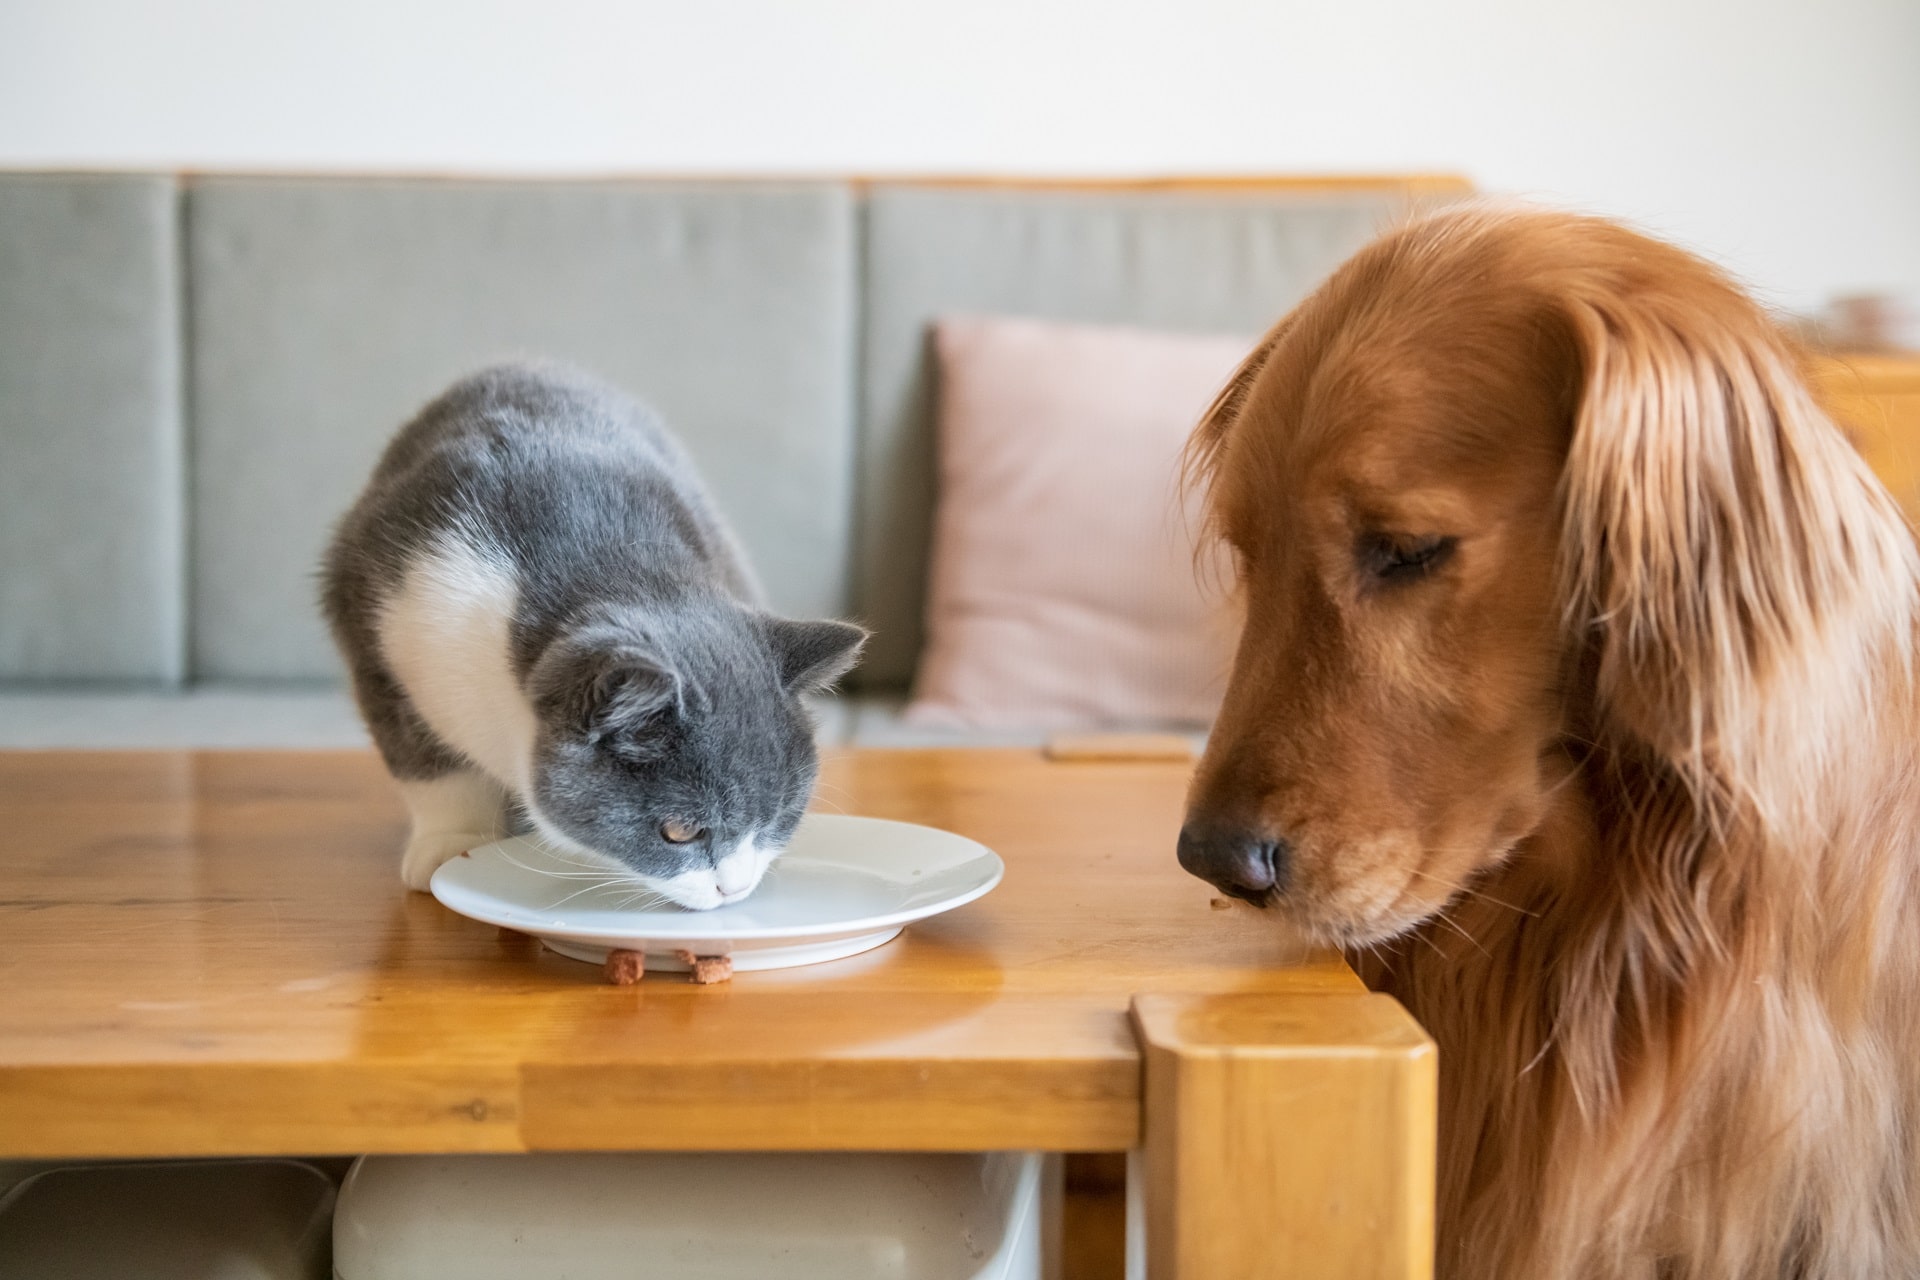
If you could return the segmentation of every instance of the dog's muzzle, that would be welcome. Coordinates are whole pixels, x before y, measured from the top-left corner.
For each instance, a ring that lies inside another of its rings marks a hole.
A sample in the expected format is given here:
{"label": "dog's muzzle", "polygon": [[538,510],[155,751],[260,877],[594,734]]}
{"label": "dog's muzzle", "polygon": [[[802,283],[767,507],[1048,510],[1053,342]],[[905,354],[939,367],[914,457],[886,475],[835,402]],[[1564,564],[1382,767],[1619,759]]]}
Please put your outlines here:
{"label": "dog's muzzle", "polygon": [[1185,870],[1213,884],[1225,894],[1264,906],[1273,895],[1285,891],[1290,862],[1290,848],[1284,840],[1269,839],[1247,831],[1190,821],[1179,833],[1178,860]]}

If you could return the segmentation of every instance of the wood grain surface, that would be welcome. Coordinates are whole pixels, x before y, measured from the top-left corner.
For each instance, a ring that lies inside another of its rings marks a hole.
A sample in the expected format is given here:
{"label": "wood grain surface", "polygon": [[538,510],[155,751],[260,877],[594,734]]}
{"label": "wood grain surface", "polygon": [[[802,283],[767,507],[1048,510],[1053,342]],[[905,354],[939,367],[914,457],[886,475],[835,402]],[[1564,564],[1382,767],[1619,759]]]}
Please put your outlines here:
{"label": "wood grain surface", "polygon": [[1214,911],[1208,887],[1180,872],[1172,852],[1190,765],[1176,762],[1054,763],[1032,751],[847,751],[824,761],[819,807],[943,826],[993,846],[1008,863],[1004,884],[979,902],[910,927],[895,943],[858,957],[699,987],[663,974],[624,988],[605,984],[599,972],[403,891],[397,873],[403,811],[370,753],[23,753],[0,755],[0,930],[0,1157],[630,1149],[1127,1149],[1140,1135],[1140,1056],[1127,1011],[1137,993],[1357,993],[1361,986],[1337,955],[1303,949],[1250,910]]}
{"label": "wood grain surface", "polygon": [[1157,1280],[1321,1280],[1429,1280],[1433,1265],[1437,1055],[1431,1039],[1391,997],[1374,994],[1311,997],[1264,994],[1199,997],[1145,996],[1135,1002],[1135,1019],[1146,1055],[1147,1122],[1143,1155],[1148,1271]]}

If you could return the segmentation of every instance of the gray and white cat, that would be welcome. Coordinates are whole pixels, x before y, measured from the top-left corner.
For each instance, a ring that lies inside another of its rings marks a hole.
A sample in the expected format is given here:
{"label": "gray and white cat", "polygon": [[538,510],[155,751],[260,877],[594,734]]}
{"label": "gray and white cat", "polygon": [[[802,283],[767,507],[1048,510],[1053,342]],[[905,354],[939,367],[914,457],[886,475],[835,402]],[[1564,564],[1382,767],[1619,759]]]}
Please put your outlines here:
{"label": "gray and white cat", "polygon": [[413,816],[401,877],[418,890],[449,857],[503,835],[515,807],[544,838],[580,860],[619,867],[679,905],[706,910],[747,896],[789,839],[813,788],[817,765],[812,723],[799,695],[828,686],[855,663],[867,633],[849,622],[785,620],[766,613],[747,563],[681,448],[651,411],[588,377],[555,367],[501,365],[456,383],[399,431],[337,531],[324,561],[324,606],[370,731]]}

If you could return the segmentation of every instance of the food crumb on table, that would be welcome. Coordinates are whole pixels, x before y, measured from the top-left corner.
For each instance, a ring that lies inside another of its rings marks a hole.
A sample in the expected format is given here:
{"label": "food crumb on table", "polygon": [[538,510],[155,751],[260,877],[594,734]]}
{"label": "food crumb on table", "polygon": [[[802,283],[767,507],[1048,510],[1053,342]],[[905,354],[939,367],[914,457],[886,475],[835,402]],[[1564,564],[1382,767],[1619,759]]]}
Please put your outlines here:
{"label": "food crumb on table", "polygon": [[697,958],[691,969],[691,980],[697,984],[712,984],[730,981],[733,973],[733,967],[730,957],[723,956]]}
{"label": "food crumb on table", "polygon": [[629,985],[640,981],[645,969],[645,958],[643,952],[615,949],[608,952],[605,963],[605,976],[609,982],[618,985]]}
{"label": "food crumb on table", "polygon": [[730,956],[698,956],[689,951],[676,952],[678,958],[688,965],[690,981],[695,984],[706,985],[729,981],[732,976],[733,968]]}

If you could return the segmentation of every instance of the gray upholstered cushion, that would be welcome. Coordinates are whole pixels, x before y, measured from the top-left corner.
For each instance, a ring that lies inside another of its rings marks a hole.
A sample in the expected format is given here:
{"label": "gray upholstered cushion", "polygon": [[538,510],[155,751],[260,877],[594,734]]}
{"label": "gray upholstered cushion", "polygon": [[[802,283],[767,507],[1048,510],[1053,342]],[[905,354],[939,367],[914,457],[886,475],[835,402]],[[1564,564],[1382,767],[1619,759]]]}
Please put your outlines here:
{"label": "gray upholstered cushion", "polygon": [[382,443],[407,415],[456,376],[499,356],[535,353],[573,361],[654,402],[682,435],[742,536],[776,607],[798,614],[834,613],[847,606],[851,510],[854,211],[847,190],[832,184],[505,183],[374,180],[213,179],[191,183],[188,204],[193,433],[193,670],[198,676],[256,678],[329,676],[338,669],[315,608],[312,575],[328,529],[364,480]]}
{"label": "gray upholstered cushion", "polygon": [[935,488],[929,322],[944,313],[996,313],[1258,335],[1405,207],[1399,197],[1059,193],[905,187],[877,189],[870,200],[865,258],[859,610],[877,633],[858,675],[861,688],[899,687],[910,679],[921,643],[923,598]]}
{"label": "gray upholstered cushion", "polygon": [[180,386],[175,184],[166,177],[0,175],[0,680],[178,680],[183,660]]}

